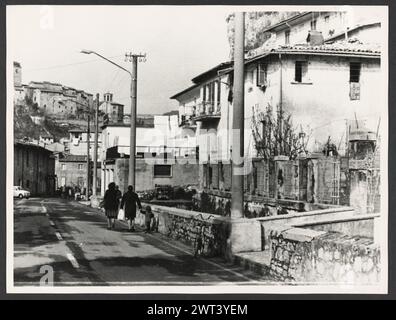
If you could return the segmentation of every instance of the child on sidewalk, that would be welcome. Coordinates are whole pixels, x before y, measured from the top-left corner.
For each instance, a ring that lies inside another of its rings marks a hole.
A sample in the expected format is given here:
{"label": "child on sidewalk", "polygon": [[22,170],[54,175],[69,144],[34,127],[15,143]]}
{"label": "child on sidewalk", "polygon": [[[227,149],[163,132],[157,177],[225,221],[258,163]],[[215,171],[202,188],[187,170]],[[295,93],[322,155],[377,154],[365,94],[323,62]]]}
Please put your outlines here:
{"label": "child on sidewalk", "polygon": [[145,210],[143,211],[142,209],[142,213],[146,214],[145,215],[145,227],[146,225],[145,233],[150,233],[152,229],[151,226],[154,221],[154,225],[155,223],[155,219],[154,214],[153,214],[150,206],[146,206]]}

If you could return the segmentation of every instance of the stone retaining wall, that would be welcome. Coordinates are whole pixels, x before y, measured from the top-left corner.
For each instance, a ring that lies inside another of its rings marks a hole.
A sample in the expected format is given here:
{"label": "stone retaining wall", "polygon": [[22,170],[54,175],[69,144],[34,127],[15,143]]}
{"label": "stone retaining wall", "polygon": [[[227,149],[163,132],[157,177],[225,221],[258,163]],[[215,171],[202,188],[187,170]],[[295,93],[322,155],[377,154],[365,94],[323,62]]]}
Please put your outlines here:
{"label": "stone retaining wall", "polygon": [[271,232],[271,253],[270,272],[271,276],[280,280],[293,281],[300,283],[315,283],[332,284],[330,283],[371,285],[376,284],[380,281],[380,251],[378,246],[369,238],[364,238],[348,236],[335,232],[327,232],[298,228],[292,228],[274,228]]}
{"label": "stone retaining wall", "polygon": [[[158,228],[158,232],[168,236],[173,239],[180,241],[192,247],[200,232],[202,232],[203,248],[203,256],[226,256],[227,240],[229,238],[230,230],[228,219],[221,217],[204,213],[175,208],[154,205],[150,205],[156,218]],[[136,220],[139,225],[144,226],[144,215],[139,213]]]}

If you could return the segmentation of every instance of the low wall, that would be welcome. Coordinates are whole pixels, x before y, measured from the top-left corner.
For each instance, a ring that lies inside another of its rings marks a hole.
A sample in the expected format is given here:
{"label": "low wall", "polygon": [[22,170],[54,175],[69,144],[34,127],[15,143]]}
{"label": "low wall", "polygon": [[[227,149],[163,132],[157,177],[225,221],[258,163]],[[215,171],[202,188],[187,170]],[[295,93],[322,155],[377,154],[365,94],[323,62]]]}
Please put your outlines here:
{"label": "low wall", "polygon": [[283,215],[271,216],[252,219],[257,221],[261,224],[262,232],[262,242],[263,250],[269,248],[270,239],[269,238],[271,229],[276,226],[286,226],[290,227],[294,226],[311,225],[317,222],[331,221],[335,219],[349,219],[354,217],[355,213],[353,209],[349,207],[334,207],[326,209],[320,210],[315,210],[307,212],[300,212]]}
{"label": "low wall", "polygon": [[[216,216],[204,213],[186,210],[177,208],[154,205],[150,205],[157,221],[158,231],[159,232],[181,242],[192,246],[200,231],[201,224],[203,224],[203,255],[208,256],[226,256],[227,252],[227,240],[231,233],[229,219],[220,216]],[[139,225],[144,226],[144,215],[139,213],[138,213],[136,221]]]}
{"label": "low wall", "polygon": [[270,275],[281,280],[295,281],[301,284],[318,283],[330,283],[370,285],[377,284],[380,280],[380,251],[378,246],[374,244],[372,239],[358,237],[348,236],[335,232],[328,232],[288,227],[290,228],[274,228],[271,232],[270,236],[271,240],[271,252]]}
{"label": "low wall", "polygon": [[352,217],[341,217],[343,218],[335,217],[328,217],[324,219],[319,219],[310,223],[298,223],[293,225],[297,227],[307,228],[312,230],[332,232],[338,232],[352,236],[358,236],[363,237],[372,238],[376,243],[379,242],[379,236],[378,232],[380,224],[380,214],[369,214],[363,215],[359,214]]}
{"label": "low wall", "polygon": [[[276,216],[280,208],[281,208],[284,214],[291,214],[299,212],[305,212],[333,208],[338,208],[338,206],[327,204],[311,203],[295,200],[268,198],[255,195],[245,194],[244,199],[244,216],[247,218],[253,218],[271,216]],[[207,212],[223,216],[230,216],[231,208],[231,193],[225,191],[205,189],[193,198],[193,207],[195,211]]]}

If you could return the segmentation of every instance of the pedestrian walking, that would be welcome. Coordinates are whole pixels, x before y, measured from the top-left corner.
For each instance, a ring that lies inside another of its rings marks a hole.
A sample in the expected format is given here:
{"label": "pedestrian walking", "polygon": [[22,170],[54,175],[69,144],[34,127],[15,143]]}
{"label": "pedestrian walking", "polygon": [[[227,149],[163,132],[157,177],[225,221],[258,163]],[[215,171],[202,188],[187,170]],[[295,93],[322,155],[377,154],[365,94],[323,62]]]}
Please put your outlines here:
{"label": "pedestrian walking", "polygon": [[108,190],[106,190],[103,201],[103,204],[108,222],[108,229],[114,229],[115,227],[115,221],[118,215],[119,203],[117,196],[116,186],[114,182],[113,182],[108,185]]}
{"label": "pedestrian walking", "polygon": [[141,203],[139,198],[137,194],[133,191],[133,186],[128,186],[128,188],[127,192],[123,195],[121,203],[121,209],[124,209],[125,217],[128,221],[129,232],[130,231],[135,231],[134,224],[134,220],[136,216],[136,212],[137,206],[141,209],[142,209]]}

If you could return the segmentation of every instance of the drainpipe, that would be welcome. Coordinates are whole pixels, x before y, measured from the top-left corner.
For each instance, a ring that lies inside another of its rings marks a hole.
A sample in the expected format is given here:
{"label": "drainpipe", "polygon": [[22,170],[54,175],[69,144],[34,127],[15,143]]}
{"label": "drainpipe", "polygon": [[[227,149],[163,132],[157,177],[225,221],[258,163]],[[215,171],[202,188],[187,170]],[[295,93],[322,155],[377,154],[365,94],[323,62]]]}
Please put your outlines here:
{"label": "drainpipe", "polygon": [[283,92],[282,88],[283,84],[283,74],[282,76],[283,70],[282,72],[283,67],[282,62],[282,58],[281,54],[279,54],[280,72],[279,99],[279,137],[278,135],[279,143],[279,150],[281,155],[283,152],[283,143],[281,139],[282,134],[283,130]]}

